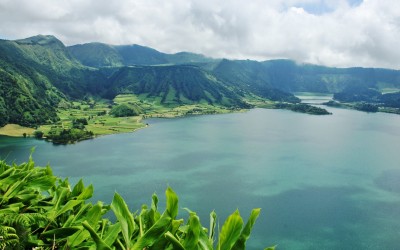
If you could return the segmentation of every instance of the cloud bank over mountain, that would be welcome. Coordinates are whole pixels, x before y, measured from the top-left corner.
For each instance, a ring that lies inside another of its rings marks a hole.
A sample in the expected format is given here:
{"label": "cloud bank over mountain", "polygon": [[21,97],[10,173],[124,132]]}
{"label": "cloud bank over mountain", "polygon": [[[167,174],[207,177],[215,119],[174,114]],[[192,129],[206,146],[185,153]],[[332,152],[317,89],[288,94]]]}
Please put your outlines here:
{"label": "cloud bank over mountain", "polygon": [[139,44],[152,47],[165,52],[191,51],[209,56],[237,59],[250,59],[263,60],[277,58],[288,58],[296,61],[342,67],[354,66],[400,68],[400,50],[396,50],[400,38],[400,2],[396,0],[280,0],[254,0],[250,1],[238,0],[227,1],[217,0],[171,0],[167,1],[159,0],[148,1],[144,0],[127,1],[85,0],[56,1],[50,0],[0,0],[0,39],[16,39],[41,34],[51,34],[56,36],[68,45],[97,41],[112,44]]}

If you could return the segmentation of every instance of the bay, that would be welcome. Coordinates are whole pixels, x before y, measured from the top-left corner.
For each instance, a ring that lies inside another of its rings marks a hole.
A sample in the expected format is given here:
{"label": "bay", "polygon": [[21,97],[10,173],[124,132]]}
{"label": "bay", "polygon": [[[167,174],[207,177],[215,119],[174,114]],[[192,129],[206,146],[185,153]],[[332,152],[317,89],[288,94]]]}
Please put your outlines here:
{"label": "bay", "polygon": [[[114,191],[119,192],[128,202],[131,210],[139,210],[142,204],[151,202],[151,196],[155,191],[163,204],[163,194],[167,186],[171,186],[179,195],[181,208],[186,207],[198,213],[204,226],[208,224],[208,215],[213,210],[217,211],[221,224],[237,207],[246,220],[252,208],[261,207],[262,211],[248,243],[248,249],[262,249],[267,246],[278,244],[279,249],[397,249],[400,243],[400,116],[381,113],[365,113],[351,110],[328,108],[334,115],[326,116],[306,115],[283,110],[254,109],[248,112],[220,115],[196,116],[172,119],[153,119],[145,121],[151,126],[134,133],[105,136],[71,145],[59,146],[29,138],[0,137],[0,157],[8,162],[20,163],[28,159],[31,148],[36,147],[32,157],[39,166],[50,164],[56,176],[69,177],[73,183],[82,178],[86,184],[94,183],[95,189],[95,200],[100,199],[110,204]],[[182,208],[179,215],[186,219],[185,212]]]}

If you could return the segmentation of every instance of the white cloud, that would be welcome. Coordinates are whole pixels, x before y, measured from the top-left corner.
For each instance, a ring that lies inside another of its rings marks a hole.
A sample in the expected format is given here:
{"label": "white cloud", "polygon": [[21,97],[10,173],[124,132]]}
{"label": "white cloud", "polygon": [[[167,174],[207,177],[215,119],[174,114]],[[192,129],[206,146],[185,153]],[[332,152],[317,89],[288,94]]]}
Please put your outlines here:
{"label": "white cloud", "polygon": [[191,51],[217,57],[264,60],[274,58],[288,58],[303,62],[308,62],[341,67],[353,66],[386,67],[400,69],[400,51],[396,49],[400,36],[400,2],[396,0],[278,0],[233,0],[229,1],[217,0],[134,0],[130,1],[88,0],[72,0],[68,1],[48,0],[0,0],[0,37],[8,39],[22,38],[38,34],[53,34],[68,45],[96,41],[114,44],[130,44],[135,43],[152,47],[165,52]]}

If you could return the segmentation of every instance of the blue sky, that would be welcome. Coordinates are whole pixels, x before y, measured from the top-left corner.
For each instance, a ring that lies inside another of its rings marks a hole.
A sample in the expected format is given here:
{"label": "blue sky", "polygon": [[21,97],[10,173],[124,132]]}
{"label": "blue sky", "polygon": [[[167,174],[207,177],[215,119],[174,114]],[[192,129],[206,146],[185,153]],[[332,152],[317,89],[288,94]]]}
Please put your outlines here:
{"label": "blue sky", "polygon": [[400,50],[396,49],[400,39],[400,1],[395,0],[220,0],[80,0],[0,0],[0,38],[13,39],[23,38],[39,34],[53,34],[67,45],[97,41],[110,44],[139,44],[151,47],[164,52],[171,53],[182,51],[189,51],[219,58],[264,60],[280,58],[287,58],[302,62],[341,67],[359,66],[368,67],[382,67],[400,69]]}
{"label": "blue sky", "polygon": [[[335,7],[332,3],[332,1],[326,0],[320,0],[316,1],[312,1],[301,3],[300,3],[295,7],[300,7],[304,9],[307,12],[311,14],[320,15],[326,14],[335,11]],[[363,1],[361,0],[347,0],[347,3],[352,7],[356,7],[360,5]]]}

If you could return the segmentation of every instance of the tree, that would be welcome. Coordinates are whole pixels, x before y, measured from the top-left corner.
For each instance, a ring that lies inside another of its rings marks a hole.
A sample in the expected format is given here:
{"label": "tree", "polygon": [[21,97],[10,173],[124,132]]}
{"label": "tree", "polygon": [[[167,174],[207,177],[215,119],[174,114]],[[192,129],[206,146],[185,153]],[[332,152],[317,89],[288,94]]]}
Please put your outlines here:
{"label": "tree", "polygon": [[34,132],[34,137],[38,139],[39,139],[43,138],[44,134],[42,131],[38,130],[37,130],[35,131]]}
{"label": "tree", "polygon": [[130,106],[126,105],[128,104],[121,104],[116,106],[111,109],[110,114],[116,117],[122,117],[135,116],[140,114],[139,110]]}

